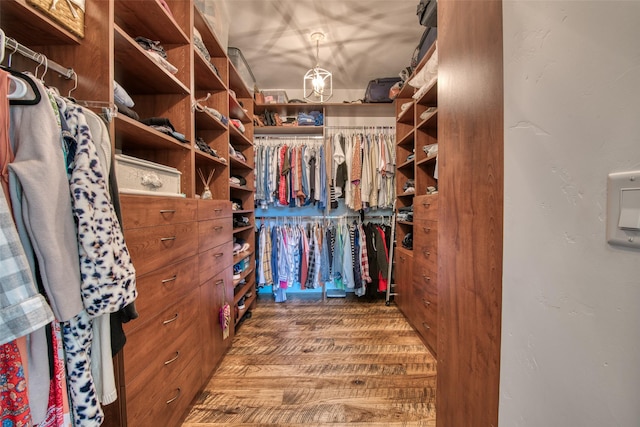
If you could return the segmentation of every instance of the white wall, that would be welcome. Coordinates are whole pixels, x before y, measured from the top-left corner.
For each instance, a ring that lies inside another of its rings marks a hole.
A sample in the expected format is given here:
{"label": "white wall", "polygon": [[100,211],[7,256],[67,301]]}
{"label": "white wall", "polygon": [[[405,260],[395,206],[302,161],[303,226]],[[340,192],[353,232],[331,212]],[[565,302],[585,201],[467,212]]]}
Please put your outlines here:
{"label": "white wall", "polygon": [[640,425],[640,252],[611,247],[605,241],[606,179],[609,172],[640,169],[640,1],[526,1],[504,0],[505,120],[505,205],[503,311],[499,423],[504,427],[636,427]]}

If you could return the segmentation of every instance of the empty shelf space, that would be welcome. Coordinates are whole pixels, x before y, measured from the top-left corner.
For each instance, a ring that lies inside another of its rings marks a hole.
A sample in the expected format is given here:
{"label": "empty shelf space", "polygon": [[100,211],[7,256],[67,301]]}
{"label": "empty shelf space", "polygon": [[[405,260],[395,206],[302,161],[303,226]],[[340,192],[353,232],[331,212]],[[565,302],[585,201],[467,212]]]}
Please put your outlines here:
{"label": "empty shelf space", "polygon": [[179,26],[174,19],[162,6],[159,2],[120,0],[115,0],[115,11],[116,21],[125,27],[129,32],[149,38],[153,40],[158,40],[162,43],[175,44],[189,44],[189,38]]}
{"label": "empty shelf space", "polygon": [[194,49],[194,69],[195,85],[198,90],[209,91],[218,91],[227,90],[220,76],[211,68],[210,63],[202,55],[198,49]]}

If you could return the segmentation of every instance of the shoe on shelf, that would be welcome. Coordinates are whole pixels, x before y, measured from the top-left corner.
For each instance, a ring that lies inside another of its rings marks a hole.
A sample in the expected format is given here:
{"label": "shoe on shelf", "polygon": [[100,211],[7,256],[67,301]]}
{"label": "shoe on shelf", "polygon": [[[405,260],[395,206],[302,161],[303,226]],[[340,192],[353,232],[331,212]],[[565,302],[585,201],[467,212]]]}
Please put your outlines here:
{"label": "shoe on shelf", "polygon": [[245,309],[245,297],[242,297],[238,302],[237,307],[238,305],[238,309],[242,310]]}

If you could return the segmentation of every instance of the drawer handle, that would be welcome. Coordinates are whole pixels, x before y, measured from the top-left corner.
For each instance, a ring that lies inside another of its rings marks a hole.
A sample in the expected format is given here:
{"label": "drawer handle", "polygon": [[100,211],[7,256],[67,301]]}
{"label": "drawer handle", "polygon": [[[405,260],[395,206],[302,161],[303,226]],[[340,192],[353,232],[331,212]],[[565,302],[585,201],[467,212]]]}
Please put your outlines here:
{"label": "drawer handle", "polygon": [[423,252],[425,256],[425,257],[429,257],[430,255],[430,251],[425,250],[424,252],[423,250]]}
{"label": "drawer handle", "polygon": [[407,259],[403,256],[400,257],[401,261],[403,261],[403,262]]}
{"label": "drawer handle", "polygon": [[423,298],[423,304],[426,306],[430,306],[431,304],[431,302]]}
{"label": "drawer handle", "polygon": [[170,319],[163,321],[163,324],[166,325],[173,322],[177,320],[178,316],[179,316],[177,312],[174,317]]}
{"label": "drawer handle", "polygon": [[430,328],[430,327],[427,323],[423,322],[422,324],[428,331]]}
{"label": "drawer handle", "polygon": [[179,351],[177,351],[176,350],[175,355],[173,358],[168,360],[164,362],[164,365],[168,365],[174,362],[178,359],[179,355]]}
{"label": "drawer handle", "polygon": [[173,402],[179,398],[181,393],[181,388],[177,388],[177,392],[176,396],[166,401],[166,404],[169,404]]}
{"label": "drawer handle", "polygon": [[423,273],[423,277],[425,281],[430,282],[431,278],[428,276],[424,274]]}
{"label": "drawer handle", "polygon": [[217,226],[213,228],[214,231],[218,231],[224,228],[223,226]]}
{"label": "drawer handle", "polygon": [[426,209],[427,208],[430,206],[430,203],[424,202],[423,205]]}
{"label": "drawer handle", "polygon": [[225,253],[217,253],[213,256],[216,258],[222,257],[224,254]]}
{"label": "drawer handle", "polygon": [[224,284],[224,280],[222,279],[220,280],[218,280],[215,284],[215,285],[219,285]]}
{"label": "drawer handle", "polygon": [[223,210],[220,208],[216,208],[215,207],[214,212],[220,212]]}
{"label": "drawer handle", "polygon": [[170,214],[168,213],[172,214],[176,212],[176,210],[171,210],[165,209],[167,210],[160,210],[160,213],[163,214]]}
{"label": "drawer handle", "polygon": [[423,227],[424,232],[426,233],[430,233],[431,229],[432,228],[427,227]]}
{"label": "drawer handle", "polygon": [[177,274],[172,277],[168,279],[163,279],[161,283],[164,284],[174,281],[177,279]]}
{"label": "drawer handle", "polygon": [[176,240],[176,236],[171,236],[173,237],[164,237],[159,240],[162,242],[167,241],[171,241]]}

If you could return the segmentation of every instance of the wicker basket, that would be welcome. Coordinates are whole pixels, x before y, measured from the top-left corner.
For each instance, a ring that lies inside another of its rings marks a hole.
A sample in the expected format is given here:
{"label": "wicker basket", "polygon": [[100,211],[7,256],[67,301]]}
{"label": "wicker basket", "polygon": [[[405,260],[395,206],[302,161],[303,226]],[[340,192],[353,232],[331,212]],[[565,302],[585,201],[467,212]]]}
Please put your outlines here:
{"label": "wicker basket", "polygon": [[[85,12],[74,5],[72,7],[70,1],[66,0],[59,0],[56,2],[55,9],[50,9],[55,0],[27,0],[27,2],[61,25],[72,33],[84,39],[85,31]],[[70,8],[73,7],[73,12]]]}

